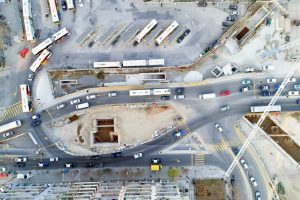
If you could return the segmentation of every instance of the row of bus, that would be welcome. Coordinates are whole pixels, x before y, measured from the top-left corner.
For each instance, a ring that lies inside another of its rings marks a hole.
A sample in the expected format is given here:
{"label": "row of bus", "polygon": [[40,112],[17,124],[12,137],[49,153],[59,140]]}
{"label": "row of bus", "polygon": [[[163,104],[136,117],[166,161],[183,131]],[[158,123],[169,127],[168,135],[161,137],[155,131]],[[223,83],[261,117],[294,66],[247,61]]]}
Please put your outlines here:
{"label": "row of bus", "polygon": [[130,90],[129,92],[129,96],[142,96],[159,95],[170,95],[171,93],[171,89],[167,88],[163,89],[154,89],[138,90]]}
{"label": "row of bus", "polygon": [[39,55],[38,57],[33,63],[30,67],[30,70],[35,73],[38,69],[52,54],[47,48],[51,47],[53,44],[53,43],[58,41],[65,37],[65,36],[70,34],[68,30],[65,28],[64,28],[52,35],[52,38],[48,38],[44,41],[32,49],[32,53],[35,55]]}
{"label": "row of bus", "polygon": [[[48,0],[48,3],[50,10],[52,21],[55,23],[60,23],[61,19],[60,14],[58,11],[58,7],[57,0]],[[67,8],[72,11],[75,11],[75,7],[74,0],[66,0]]]}
{"label": "row of bus", "polygon": [[94,62],[93,64],[94,68],[112,68],[129,67],[147,67],[145,66],[153,67],[164,66],[164,59],[150,59],[148,60],[127,60],[120,62],[122,61],[108,62]]}

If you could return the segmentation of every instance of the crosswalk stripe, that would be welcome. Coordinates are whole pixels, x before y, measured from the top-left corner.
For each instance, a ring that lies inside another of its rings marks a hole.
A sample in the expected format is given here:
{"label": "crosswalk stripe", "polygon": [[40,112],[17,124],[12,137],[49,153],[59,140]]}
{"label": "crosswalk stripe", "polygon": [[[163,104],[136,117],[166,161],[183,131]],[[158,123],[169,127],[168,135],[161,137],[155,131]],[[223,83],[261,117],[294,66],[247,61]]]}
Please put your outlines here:
{"label": "crosswalk stripe", "polygon": [[0,123],[2,123],[9,119],[17,116],[22,113],[22,106],[20,102],[17,103],[9,107],[5,110],[3,114],[0,118]]}
{"label": "crosswalk stripe", "polygon": [[194,155],[194,164],[197,165],[203,165],[204,163],[204,155],[202,154],[198,154]]}

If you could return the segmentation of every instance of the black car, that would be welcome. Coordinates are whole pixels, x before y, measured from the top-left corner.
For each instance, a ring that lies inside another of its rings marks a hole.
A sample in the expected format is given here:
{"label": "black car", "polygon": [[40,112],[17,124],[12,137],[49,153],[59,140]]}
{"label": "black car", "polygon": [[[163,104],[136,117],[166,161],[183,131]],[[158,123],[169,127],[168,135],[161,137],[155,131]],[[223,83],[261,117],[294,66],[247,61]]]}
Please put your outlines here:
{"label": "black car", "polygon": [[13,165],[16,167],[25,167],[25,162],[18,162]]}
{"label": "black car", "polygon": [[232,146],[232,150],[236,156],[238,154],[240,150],[239,147],[234,146],[233,148]]}
{"label": "black car", "polygon": [[89,168],[96,166],[95,165],[95,163],[93,162],[88,162],[90,163],[86,163],[85,162],[84,167]]}
{"label": "black car", "polygon": [[271,92],[266,90],[262,91],[260,93],[261,96],[271,96]]}
{"label": "black car", "polygon": [[7,19],[6,18],[4,15],[0,15],[0,19],[3,20]]}
{"label": "black car", "polygon": [[35,127],[41,124],[41,120],[37,120],[39,119],[35,120],[31,123],[32,128],[33,127]]}
{"label": "black car", "polygon": [[295,102],[298,104],[300,104],[300,99],[299,99]]}
{"label": "black car", "polygon": [[185,36],[187,36],[191,31],[192,30],[189,29],[185,30],[186,31],[182,34]]}
{"label": "black car", "polygon": [[98,160],[102,157],[99,155],[94,155],[96,156],[92,156],[91,159],[94,160]]}
{"label": "black car", "polygon": [[235,21],[237,19],[233,16],[228,16],[226,19],[226,21]]}
{"label": "black car", "polygon": [[88,45],[89,49],[90,48],[94,45],[94,41],[91,41]]}
{"label": "black car", "polygon": [[121,157],[122,156],[122,152],[114,152],[116,153],[112,153],[111,156],[114,158]]}
{"label": "black car", "polygon": [[231,26],[231,23],[227,21],[223,21],[222,24],[222,26],[228,27]]}
{"label": "black car", "polygon": [[161,96],[161,100],[170,100],[170,96]]}
{"label": "black car", "polygon": [[176,87],[175,92],[176,95],[180,95],[184,94],[184,88],[177,88]]}
{"label": "black car", "polygon": [[67,10],[67,5],[65,0],[62,0],[61,2],[62,10],[65,10],[63,11]]}
{"label": "black car", "polygon": [[175,42],[180,43],[183,41],[184,37],[185,36],[180,36],[177,40],[177,41]]}
{"label": "black car", "polygon": [[232,10],[237,10],[238,7],[236,6],[238,5],[232,4],[230,6],[229,4],[229,9]]}

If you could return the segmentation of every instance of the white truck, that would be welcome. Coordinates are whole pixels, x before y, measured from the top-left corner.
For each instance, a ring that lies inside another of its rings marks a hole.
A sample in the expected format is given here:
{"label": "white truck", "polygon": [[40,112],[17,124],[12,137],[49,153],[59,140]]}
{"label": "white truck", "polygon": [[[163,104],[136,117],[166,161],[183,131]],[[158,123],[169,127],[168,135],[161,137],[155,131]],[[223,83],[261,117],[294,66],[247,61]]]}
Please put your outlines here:
{"label": "white truck", "polygon": [[89,107],[89,103],[85,102],[87,103],[84,103],[76,105],[76,109],[78,110],[88,108]]}
{"label": "white truck", "polygon": [[216,96],[216,94],[214,93],[210,93],[206,94],[199,94],[199,99],[209,99],[217,97]]}

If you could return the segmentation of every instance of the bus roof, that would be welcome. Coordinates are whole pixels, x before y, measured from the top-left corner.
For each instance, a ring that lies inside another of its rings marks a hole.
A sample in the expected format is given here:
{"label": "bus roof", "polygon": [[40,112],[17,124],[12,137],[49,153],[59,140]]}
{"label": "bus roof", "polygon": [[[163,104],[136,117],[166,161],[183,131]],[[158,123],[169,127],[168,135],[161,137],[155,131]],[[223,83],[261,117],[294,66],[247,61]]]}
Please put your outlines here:
{"label": "bus roof", "polygon": [[170,24],[168,28],[156,39],[156,43],[159,44],[161,44],[166,37],[176,29],[179,24],[175,21],[173,21],[172,24]]}
{"label": "bus roof", "polygon": [[47,38],[47,39],[32,49],[32,53],[35,55],[36,55],[43,50],[52,44],[52,40],[49,38]]}
{"label": "bus roof", "polygon": [[144,29],[136,36],[135,40],[139,43],[141,42],[142,38],[154,28],[157,23],[158,22],[154,19],[152,19]]}

